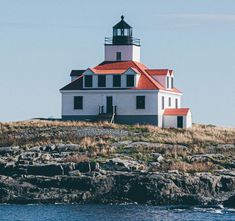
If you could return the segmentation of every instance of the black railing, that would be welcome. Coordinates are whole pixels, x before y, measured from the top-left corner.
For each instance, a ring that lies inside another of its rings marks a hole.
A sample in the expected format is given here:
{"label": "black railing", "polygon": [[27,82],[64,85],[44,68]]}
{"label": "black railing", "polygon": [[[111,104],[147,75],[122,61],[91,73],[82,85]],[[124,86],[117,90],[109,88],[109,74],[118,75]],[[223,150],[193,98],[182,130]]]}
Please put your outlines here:
{"label": "black railing", "polygon": [[[123,43],[126,44],[131,44],[135,45],[140,46],[140,39],[131,37],[128,37],[128,41],[125,41],[125,38],[124,41],[125,42],[129,42],[127,43]],[[112,44],[116,45],[116,43],[117,45],[118,40],[114,41],[113,37],[105,37],[105,45],[112,45]],[[122,44],[120,43],[118,43],[118,44]],[[124,35],[123,37],[125,37]]]}
{"label": "black railing", "polygon": [[99,107],[99,115],[105,114],[104,113],[104,107],[105,106],[101,105]]}
{"label": "black railing", "polygon": [[99,108],[99,115],[111,115],[115,114],[116,116],[117,112],[117,106],[116,105],[112,106],[112,112],[110,113],[104,112],[104,106],[103,105],[99,105],[98,110]]}

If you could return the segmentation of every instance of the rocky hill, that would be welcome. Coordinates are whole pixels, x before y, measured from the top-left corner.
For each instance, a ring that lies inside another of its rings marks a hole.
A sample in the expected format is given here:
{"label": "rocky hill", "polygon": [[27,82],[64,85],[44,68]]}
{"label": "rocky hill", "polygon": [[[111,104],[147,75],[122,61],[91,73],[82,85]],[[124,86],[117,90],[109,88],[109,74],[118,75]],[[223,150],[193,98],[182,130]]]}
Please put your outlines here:
{"label": "rocky hill", "polygon": [[229,207],[235,207],[235,129],[221,128],[210,125],[195,125],[190,129],[163,129],[151,126],[144,126],[136,125],[130,126],[105,123],[72,122],[31,120],[33,121],[0,124],[0,203],[114,203],[133,202],[157,205],[194,205],[209,206],[222,204]]}

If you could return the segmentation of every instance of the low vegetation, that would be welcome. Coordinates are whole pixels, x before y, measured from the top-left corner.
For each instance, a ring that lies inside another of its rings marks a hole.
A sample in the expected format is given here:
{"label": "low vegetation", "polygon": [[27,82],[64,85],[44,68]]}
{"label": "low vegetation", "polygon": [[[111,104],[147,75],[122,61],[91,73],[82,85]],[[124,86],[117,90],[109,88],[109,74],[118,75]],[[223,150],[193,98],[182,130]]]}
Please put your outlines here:
{"label": "low vegetation", "polygon": [[[19,146],[26,150],[36,146],[44,146],[54,144],[78,144],[79,148],[76,155],[66,157],[63,162],[80,162],[90,160],[109,159],[115,157],[126,157],[145,164],[153,171],[164,171],[175,170],[188,173],[211,171],[235,167],[235,129],[229,128],[218,127],[211,125],[195,125],[189,129],[163,129],[148,125],[127,125],[111,124],[107,122],[99,122],[95,123],[87,122],[57,121],[31,120],[22,122],[0,123],[0,147],[13,146]],[[156,156],[160,156],[164,159],[160,161]]]}

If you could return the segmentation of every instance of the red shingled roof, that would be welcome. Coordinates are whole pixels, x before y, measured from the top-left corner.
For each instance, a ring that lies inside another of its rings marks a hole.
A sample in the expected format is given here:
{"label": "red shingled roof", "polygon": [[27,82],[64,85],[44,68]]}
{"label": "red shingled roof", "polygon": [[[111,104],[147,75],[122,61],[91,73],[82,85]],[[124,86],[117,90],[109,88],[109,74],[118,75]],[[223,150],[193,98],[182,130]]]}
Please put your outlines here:
{"label": "red shingled roof", "polygon": [[[164,69],[148,69],[144,64],[134,61],[113,61],[107,62],[107,61],[89,69],[92,71],[96,74],[122,74],[130,68],[134,70],[135,72],[140,74],[140,76],[137,87],[133,88],[130,88],[130,90],[157,90],[173,92],[178,93],[182,93],[177,89],[176,88],[170,89],[166,89],[164,85],[160,84],[157,80],[152,77],[153,73],[167,73],[167,71],[171,71],[169,72],[172,73],[172,70]],[[71,84],[75,85],[75,83],[71,82],[68,86]],[[65,87],[61,90],[69,88],[69,87]],[[79,79],[75,80],[76,81]]]}
{"label": "red shingled roof", "polygon": [[107,70],[105,69],[103,70],[92,68],[89,69],[94,72],[96,74],[122,74],[127,70],[125,69],[115,69]]}
{"label": "red shingled roof", "polygon": [[171,108],[173,109],[167,108],[169,109],[165,109],[163,115],[187,115],[190,109],[188,108]]}
{"label": "red shingled roof", "polygon": [[136,64],[140,64],[142,69],[146,69],[148,68],[144,65],[138,62],[130,61],[116,61],[112,62],[103,62],[100,64],[94,67],[94,69],[99,70],[104,70],[119,69],[123,69],[128,70],[126,69],[133,67],[131,68],[136,68]]}
{"label": "red shingled roof", "polygon": [[170,74],[171,75],[173,71],[168,69],[146,69],[146,72],[151,75],[167,75],[168,71]]}
{"label": "red shingled roof", "polygon": [[[137,87],[132,89],[151,90],[162,90],[169,91],[177,93],[182,93],[177,89],[175,88],[171,89],[167,89],[157,81],[153,78],[151,76],[148,72],[153,70],[155,72],[161,70],[161,69],[148,69],[144,64],[134,61],[119,61],[117,62],[104,62],[94,67],[92,70],[99,70],[100,72],[104,71],[103,72],[108,70],[111,71],[111,70],[115,72],[115,70],[122,69],[126,69],[131,68],[136,71],[136,70],[141,74]],[[164,69],[163,70],[162,68],[162,72],[171,71],[172,74],[172,70]]]}

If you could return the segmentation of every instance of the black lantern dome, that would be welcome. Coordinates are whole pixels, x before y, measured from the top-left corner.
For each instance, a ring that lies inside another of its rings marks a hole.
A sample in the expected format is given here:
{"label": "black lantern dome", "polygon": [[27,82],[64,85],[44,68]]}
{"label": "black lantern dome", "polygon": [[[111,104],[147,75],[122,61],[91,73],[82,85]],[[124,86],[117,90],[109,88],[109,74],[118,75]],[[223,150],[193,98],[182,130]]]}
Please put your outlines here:
{"label": "black lantern dome", "polygon": [[[134,39],[132,36],[132,27],[128,24],[125,22],[123,14],[121,17],[121,21],[117,23],[117,24],[113,26],[113,31],[112,44],[115,45],[140,45],[140,43],[139,39]],[[109,38],[106,38],[105,40],[105,44],[109,44]]]}

